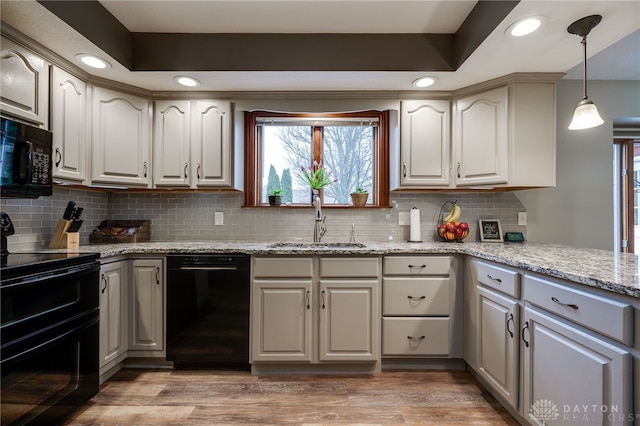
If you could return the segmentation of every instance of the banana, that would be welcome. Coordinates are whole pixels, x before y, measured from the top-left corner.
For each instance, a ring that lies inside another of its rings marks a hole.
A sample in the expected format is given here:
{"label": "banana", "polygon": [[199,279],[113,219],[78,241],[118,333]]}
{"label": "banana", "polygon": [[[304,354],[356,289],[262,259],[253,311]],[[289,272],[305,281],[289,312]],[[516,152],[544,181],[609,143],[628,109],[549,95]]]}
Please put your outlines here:
{"label": "banana", "polygon": [[453,213],[452,215],[447,222],[450,223],[455,222],[460,218],[461,214],[461,208],[459,205],[455,204],[454,205],[452,209]]}
{"label": "banana", "polygon": [[461,214],[461,207],[455,203],[453,203],[451,210],[448,215],[443,218],[444,223],[451,223],[455,222],[460,218]]}

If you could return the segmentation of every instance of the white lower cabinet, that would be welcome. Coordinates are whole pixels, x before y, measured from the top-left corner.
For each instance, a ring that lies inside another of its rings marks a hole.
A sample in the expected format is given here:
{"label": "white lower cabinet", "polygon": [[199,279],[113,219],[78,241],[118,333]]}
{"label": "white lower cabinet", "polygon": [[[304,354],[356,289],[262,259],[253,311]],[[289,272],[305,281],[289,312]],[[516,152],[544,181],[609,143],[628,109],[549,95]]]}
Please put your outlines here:
{"label": "white lower cabinet", "polygon": [[127,331],[127,264],[125,260],[102,263],[100,274],[100,315],[99,324],[100,334],[99,347],[100,361],[99,363],[101,376],[126,358],[128,346]]}
{"label": "white lower cabinet", "polygon": [[378,278],[379,258],[255,257],[253,262],[251,325],[251,363],[286,361],[313,364],[328,362],[377,362],[379,358],[379,323]]}
{"label": "white lower cabinet", "polygon": [[129,328],[129,349],[130,355],[139,356],[158,356],[158,352],[164,351],[165,347],[164,330],[165,330],[164,301],[165,288],[164,283],[164,264],[163,259],[136,259],[131,261],[132,267],[132,278],[130,288],[130,298],[129,311],[130,315]]}
{"label": "white lower cabinet", "polygon": [[610,344],[596,336],[584,332],[566,323],[533,308],[526,307],[522,335],[524,353],[522,377],[523,381],[523,416],[534,424],[543,425],[589,424],[598,425],[618,425],[631,424],[633,388],[632,383],[632,358],[630,353],[623,348]]}
{"label": "white lower cabinet", "polygon": [[477,335],[478,341],[478,371],[511,406],[518,409],[519,363],[519,302],[504,296],[495,291],[478,286],[478,331]]}

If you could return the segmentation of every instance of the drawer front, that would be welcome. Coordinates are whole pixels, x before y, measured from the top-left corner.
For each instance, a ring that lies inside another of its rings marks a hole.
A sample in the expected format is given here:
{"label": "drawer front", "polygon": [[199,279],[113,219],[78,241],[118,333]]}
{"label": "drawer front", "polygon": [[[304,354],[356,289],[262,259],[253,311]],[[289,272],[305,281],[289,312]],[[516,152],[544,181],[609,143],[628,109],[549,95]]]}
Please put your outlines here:
{"label": "drawer front", "polygon": [[378,257],[354,257],[344,256],[346,257],[326,258],[320,258],[320,276],[323,278],[366,277],[378,277],[380,260]]}
{"label": "drawer front", "polygon": [[383,260],[383,275],[409,275],[413,276],[420,275],[449,275],[451,266],[451,258],[448,256],[385,256]]}
{"label": "drawer front", "polygon": [[498,290],[506,294],[516,298],[520,298],[520,279],[521,275],[519,272],[488,263],[480,261],[477,264],[478,281],[485,286]]}
{"label": "drawer front", "polygon": [[526,275],[524,285],[524,292],[525,300],[546,310],[630,346],[633,345],[633,307],[626,303],[568,287],[545,279]]}
{"label": "drawer front", "polygon": [[449,356],[449,336],[450,335],[449,318],[383,318],[383,355],[422,356]]}
{"label": "drawer front", "polygon": [[253,262],[253,277],[302,277],[309,278],[313,277],[313,258],[300,258],[296,257],[282,258],[268,257],[262,258],[258,257],[254,257]]}
{"label": "drawer front", "polygon": [[416,278],[409,277],[405,278],[383,278],[383,315],[388,316],[447,316],[450,312],[451,290],[450,279],[441,277],[418,277]]}

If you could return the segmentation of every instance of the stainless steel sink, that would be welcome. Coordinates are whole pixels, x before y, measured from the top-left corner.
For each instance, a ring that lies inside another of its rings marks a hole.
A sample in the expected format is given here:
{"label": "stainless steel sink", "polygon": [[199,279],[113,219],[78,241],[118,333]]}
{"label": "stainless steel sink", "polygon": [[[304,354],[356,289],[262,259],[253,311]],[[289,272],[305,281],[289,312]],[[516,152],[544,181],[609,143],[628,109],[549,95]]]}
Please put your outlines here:
{"label": "stainless steel sink", "polygon": [[353,243],[331,242],[324,243],[304,242],[278,242],[269,245],[270,248],[316,248],[320,249],[333,248],[362,248],[366,247],[363,243]]}

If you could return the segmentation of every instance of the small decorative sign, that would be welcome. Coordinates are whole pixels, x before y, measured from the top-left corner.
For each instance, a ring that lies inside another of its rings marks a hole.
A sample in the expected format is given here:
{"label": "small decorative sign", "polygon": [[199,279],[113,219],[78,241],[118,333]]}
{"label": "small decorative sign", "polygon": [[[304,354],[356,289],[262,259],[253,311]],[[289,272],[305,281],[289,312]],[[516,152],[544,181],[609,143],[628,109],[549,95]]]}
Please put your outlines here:
{"label": "small decorative sign", "polygon": [[480,237],[482,242],[503,242],[502,231],[500,221],[494,219],[488,220],[480,219],[479,221]]}

